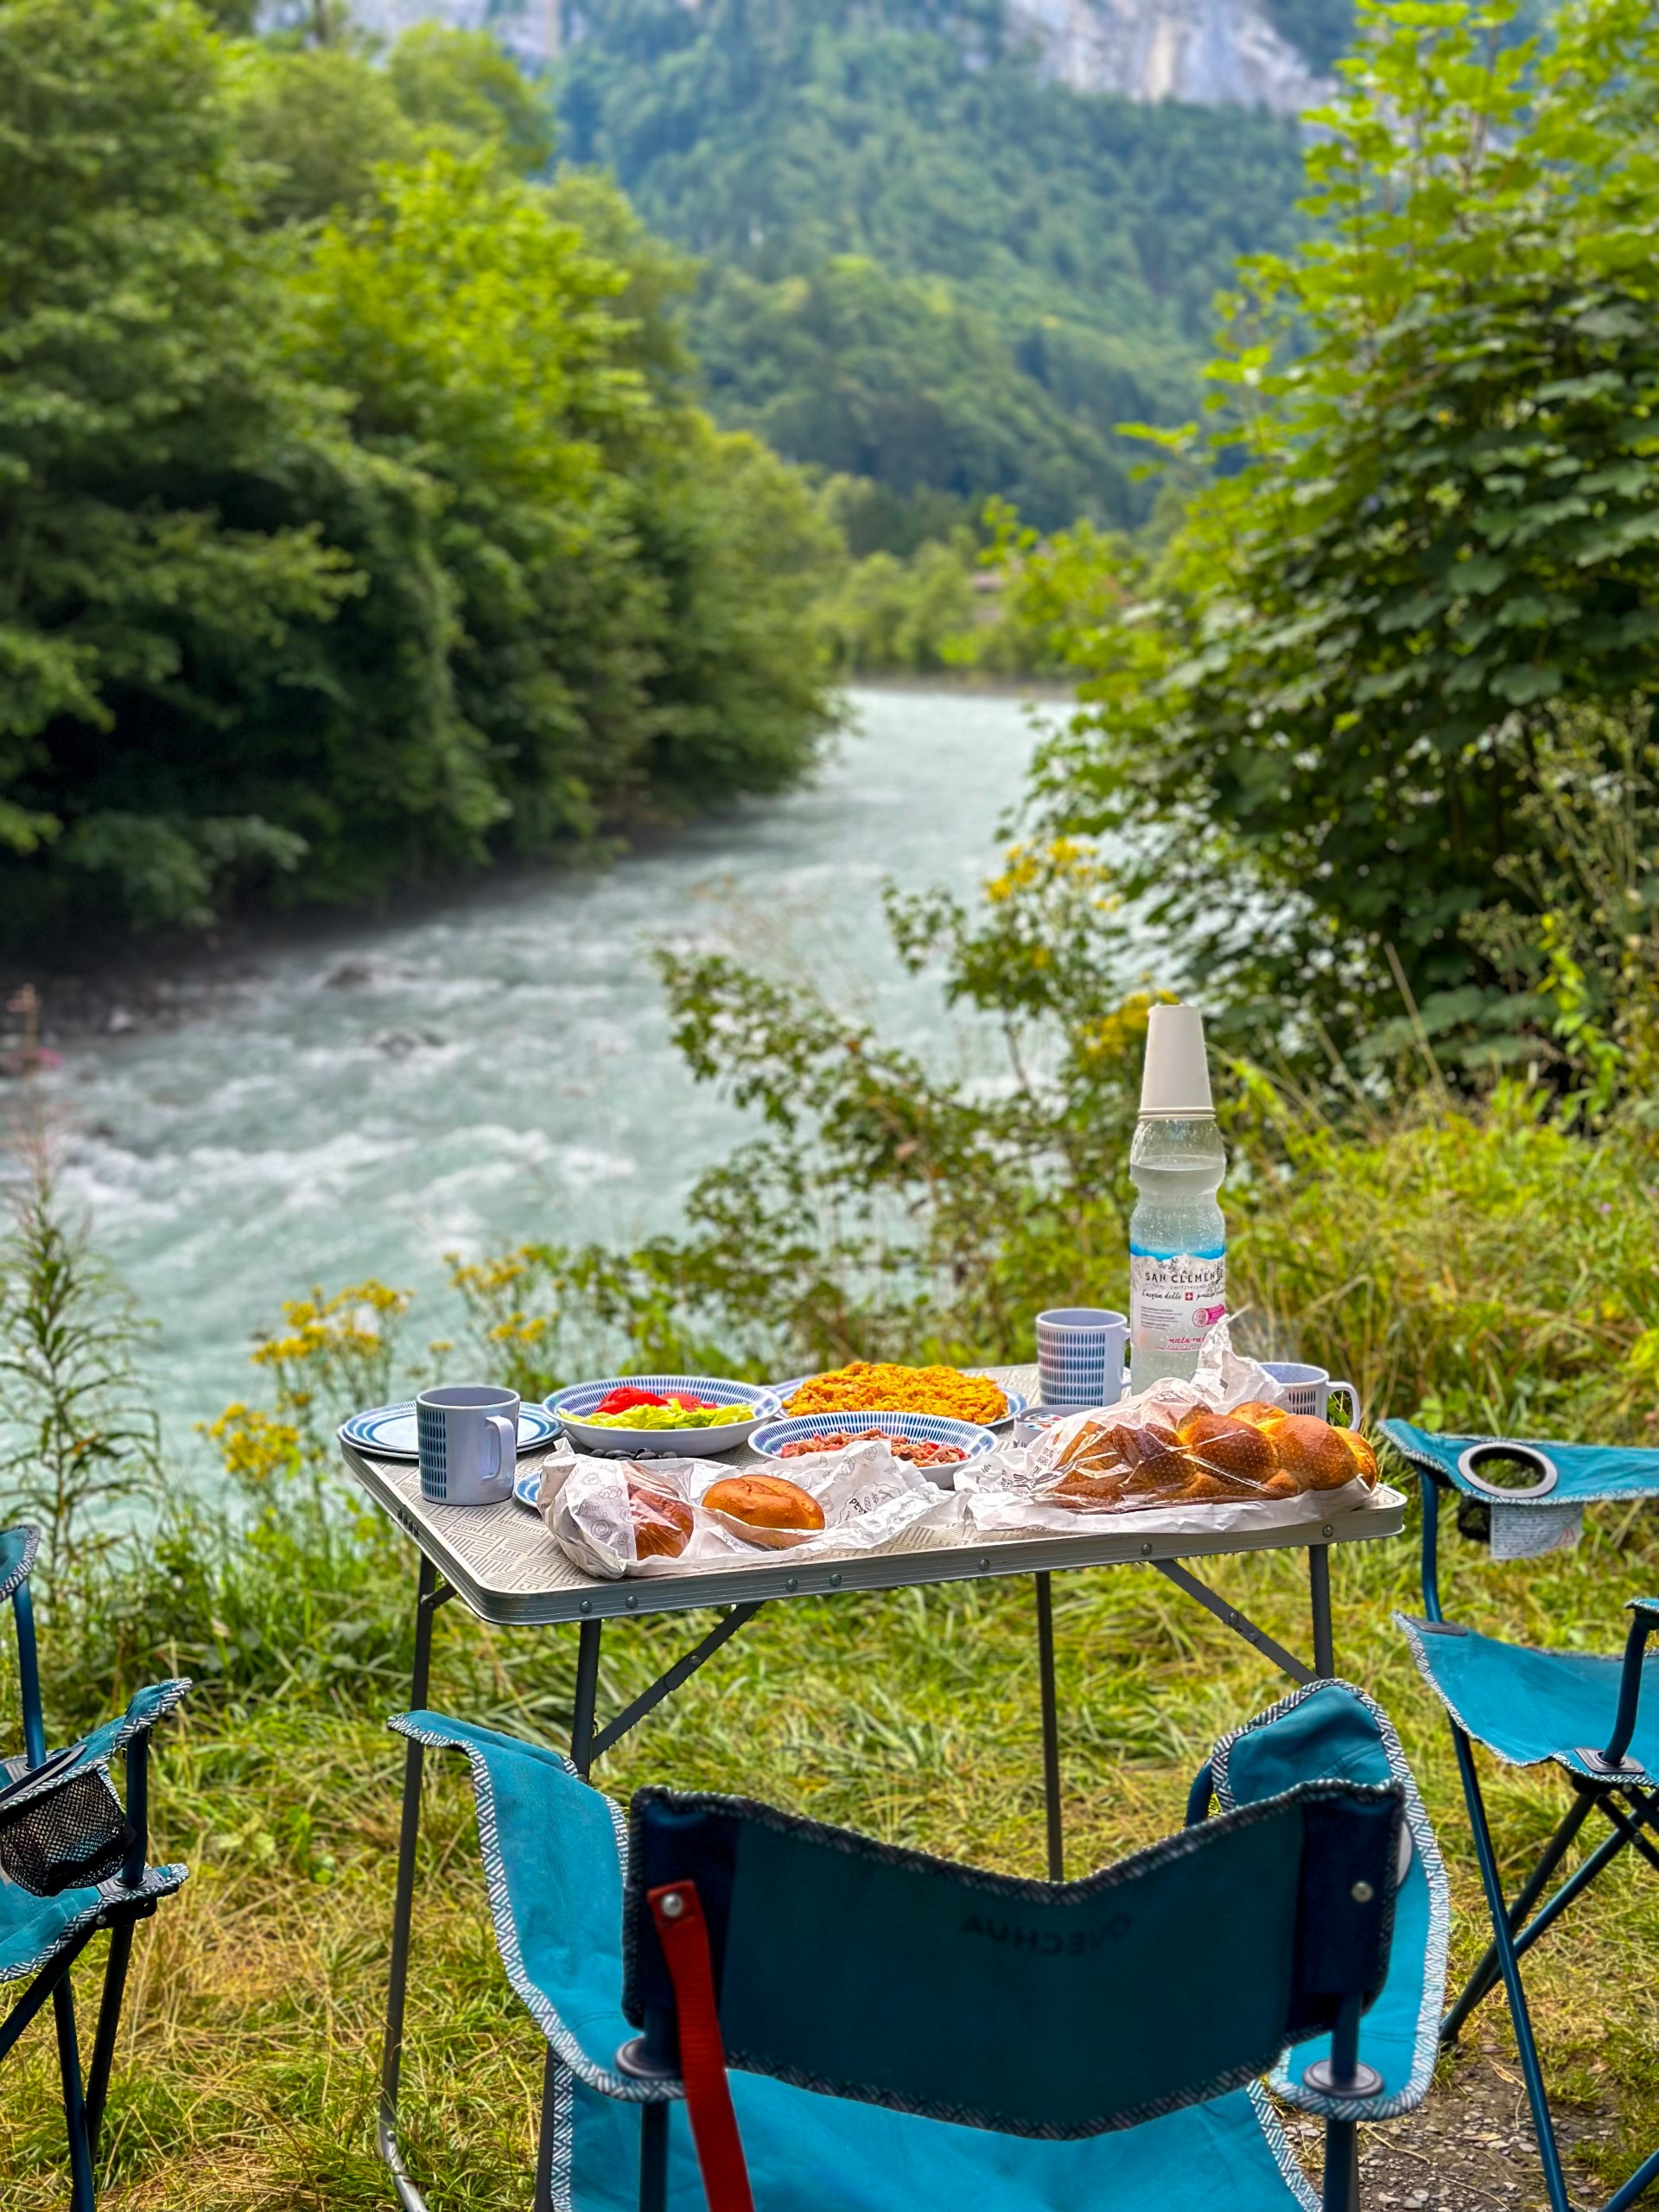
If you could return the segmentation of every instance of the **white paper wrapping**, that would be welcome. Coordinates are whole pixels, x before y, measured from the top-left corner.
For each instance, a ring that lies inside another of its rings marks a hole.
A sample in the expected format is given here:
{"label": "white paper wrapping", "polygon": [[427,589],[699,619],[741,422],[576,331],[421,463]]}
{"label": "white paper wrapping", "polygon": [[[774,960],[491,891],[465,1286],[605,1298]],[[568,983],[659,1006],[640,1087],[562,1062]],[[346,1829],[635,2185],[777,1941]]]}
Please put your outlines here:
{"label": "white paper wrapping", "polygon": [[[1051,1494],[1072,1442],[1091,1426],[1142,1427],[1159,1414],[1181,1420],[1199,1407],[1220,1414],[1248,1402],[1282,1404],[1287,1394],[1257,1363],[1233,1353],[1225,1319],[1208,1334],[1192,1379],[1164,1379],[1107,1408],[1083,1410],[1039,1432],[1025,1444],[1012,1441],[955,1470],[955,1484],[972,1527],[981,1530],[1069,1533],[1132,1522],[1148,1536],[1230,1533],[1245,1528],[1287,1528],[1324,1520],[1361,1506],[1372,1492],[1361,1477],[1332,1488],[1302,1490],[1288,1497],[1245,1495],[1177,1502],[1166,1491],[1130,1492],[1096,1504],[1053,1503]],[[1191,1455],[1204,1470],[1203,1446]]]}
{"label": "white paper wrapping", "polygon": [[1067,1508],[1045,1503],[1033,1477],[1011,1467],[1003,1478],[993,1463],[1005,1455],[996,1453],[958,1471],[957,1484],[971,1527],[987,1531],[1022,1531],[1077,1535],[1132,1522],[1135,1531],[1147,1537],[1230,1533],[1243,1529],[1290,1527],[1305,1522],[1316,1525],[1365,1504],[1372,1497],[1401,1503],[1394,1492],[1370,1489],[1358,1478],[1338,1489],[1304,1491],[1287,1499],[1230,1499],[1183,1505],[1112,1506],[1095,1510]]}
{"label": "white paper wrapping", "polygon": [[[918,1469],[894,1457],[883,1440],[861,1443],[839,1452],[807,1455],[776,1467],[734,1469],[704,1459],[669,1459],[638,1463],[595,1459],[563,1450],[551,1456],[543,1472],[540,1509],[550,1529],[573,1562],[586,1573],[606,1579],[669,1576],[746,1565],[778,1565],[783,1559],[807,1560],[875,1549],[931,1516],[935,1526],[962,1518],[963,1501]],[[779,1473],[816,1498],[825,1516],[824,1529],[783,1549],[747,1542],[720,1517],[702,1509],[701,1498],[714,1484],[733,1474]],[[681,1500],[694,1508],[694,1528],[679,1556],[637,1556],[629,1492],[630,1481]]]}

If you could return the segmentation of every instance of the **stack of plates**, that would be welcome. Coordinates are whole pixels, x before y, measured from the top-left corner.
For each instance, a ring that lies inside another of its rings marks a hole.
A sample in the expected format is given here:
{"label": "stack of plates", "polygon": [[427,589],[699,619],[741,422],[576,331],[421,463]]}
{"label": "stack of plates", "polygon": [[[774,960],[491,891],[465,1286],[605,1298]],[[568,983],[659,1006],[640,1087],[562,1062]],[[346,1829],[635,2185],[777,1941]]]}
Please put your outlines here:
{"label": "stack of plates", "polygon": [[[340,1441],[376,1459],[416,1463],[419,1457],[415,1402],[411,1401],[354,1414],[336,1432]],[[518,1421],[518,1452],[521,1454],[543,1447],[557,1438],[558,1424],[543,1407],[522,1405]]]}

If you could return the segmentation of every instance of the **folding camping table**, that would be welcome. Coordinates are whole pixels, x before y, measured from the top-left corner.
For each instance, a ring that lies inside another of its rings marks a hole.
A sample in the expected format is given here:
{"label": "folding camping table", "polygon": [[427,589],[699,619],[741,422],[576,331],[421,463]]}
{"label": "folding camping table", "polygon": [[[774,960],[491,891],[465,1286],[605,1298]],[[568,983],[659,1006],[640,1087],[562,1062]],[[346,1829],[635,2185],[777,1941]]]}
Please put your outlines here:
{"label": "folding camping table", "polygon": [[[437,1608],[458,1595],[477,1617],[494,1625],[576,1625],[578,1647],[570,1757],[581,1773],[684,1682],[769,1601],[1030,1574],[1034,1581],[1049,1878],[1065,1878],[1051,1578],[1055,1571],[1102,1566],[1149,1565],[1300,1685],[1334,1674],[1328,1551],[1333,1544],[1395,1536],[1403,1526],[1404,1499],[1386,1488],[1344,1511],[1326,1511],[1312,1492],[1306,1520],[1204,1535],[1141,1534],[1132,1514],[1110,1528],[1077,1535],[915,1528],[875,1551],[791,1565],[791,1554],[685,1575],[613,1581],[588,1578],[570,1562],[537,1515],[515,1500],[471,1509],[424,1502],[415,1465],[374,1459],[343,1446],[350,1471],[419,1548],[410,1709],[427,1707],[432,1621]],[[397,2145],[396,2127],[424,1747],[410,1739],[406,1753],[378,2126],[378,2145],[405,2212],[426,2212]],[[1313,1653],[1311,1664],[1294,1655],[1205,1584],[1184,1561],[1203,1557],[1287,1548],[1307,1551]],[[620,1713],[596,1726],[598,1671],[605,1621],[729,1606],[718,1624]],[[1032,1399],[1039,1389],[1034,1366],[982,1370]],[[721,1459],[726,1466],[772,1465],[746,1446]]]}

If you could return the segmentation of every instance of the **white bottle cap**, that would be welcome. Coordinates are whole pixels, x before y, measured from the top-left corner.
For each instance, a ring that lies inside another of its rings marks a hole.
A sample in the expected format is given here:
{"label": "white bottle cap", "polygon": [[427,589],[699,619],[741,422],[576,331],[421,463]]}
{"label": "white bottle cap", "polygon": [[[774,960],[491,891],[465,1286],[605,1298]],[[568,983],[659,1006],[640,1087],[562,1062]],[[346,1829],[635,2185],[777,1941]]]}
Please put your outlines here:
{"label": "white bottle cap", "polygon": [[1173,1118],[1211,1115],[1213,1111],[1201,1013],[1190,1005],[1154,1005],[1149,1014],[1140,1112],[1142,1116]]}

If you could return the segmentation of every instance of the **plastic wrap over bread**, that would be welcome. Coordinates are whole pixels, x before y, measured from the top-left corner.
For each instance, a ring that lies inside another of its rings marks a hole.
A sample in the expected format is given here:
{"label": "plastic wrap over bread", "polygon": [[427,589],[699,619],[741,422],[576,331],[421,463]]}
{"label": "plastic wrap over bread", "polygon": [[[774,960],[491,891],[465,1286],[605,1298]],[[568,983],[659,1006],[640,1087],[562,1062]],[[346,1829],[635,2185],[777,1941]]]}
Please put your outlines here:
{"label": "plastic wrap over bread", "polygon": [[728,1470],[706,1460],[678,1459],[630,1463],[563,1453],[553,1456],[543,1476],[543,1518],[568,1556],[586,1573],[602,1578],[669,1575],[775,1560],[783,1552],[804,1558],[874,1549],[931,1516],[938,1522],[960,1517],[961,1502],[875,1440],[790,1463],[787,1474],[771,1467]]}
{"label": "plastic wrap over bread", "polygon": [[1376,1456],[1362,1434],[1286,1410],[1280,1389],[1261,1367],[1236,1357],[1224,1338],[1191,1382],[1162,1381],[1109,1408],[1078,1413],[1049,1427],[1027,1446],[1011,1446],[957,1472],[971,1519],[979,1528],[1073,1528],[1080,1516],[1153,1512],[1173,1516],[1173,1526],[1224,1528],[1266,1520],[1288,1522],[1356,1503],[1377,1484]]}

